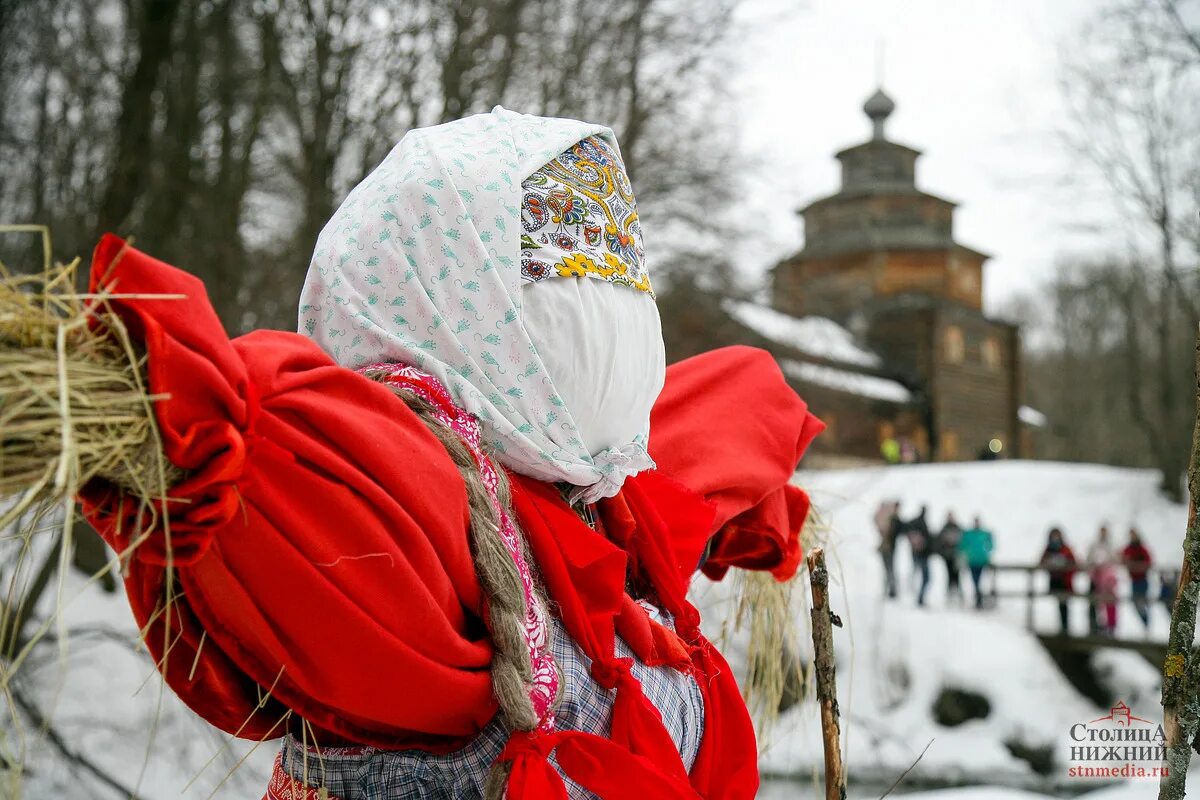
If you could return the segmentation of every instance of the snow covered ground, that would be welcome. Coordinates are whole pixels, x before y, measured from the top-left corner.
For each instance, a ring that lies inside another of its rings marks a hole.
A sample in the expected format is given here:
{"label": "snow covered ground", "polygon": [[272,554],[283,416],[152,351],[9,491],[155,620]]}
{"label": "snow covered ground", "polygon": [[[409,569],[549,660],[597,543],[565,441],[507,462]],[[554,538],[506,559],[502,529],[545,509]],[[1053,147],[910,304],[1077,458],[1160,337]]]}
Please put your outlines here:
{"label": "snow covered ground", "polygon": [[[64,594],[69,641],[65,663],[54,645],[39,645],[36,658],[21,668],[16,688],[37,700],[40,707],[51,711],[51,723],[68,749],[84,756],[145,800],[170,798],[240,800],[261,798],[278,745],[269,741],[260,747],[222,735],[186,708],[161,682],[146,651],[137,645],[137,631],[122,590],[109,595],[73,576]],[[129,795],[103,783],[85,769],[72,765],[35,726],[23,725],[22,736],[16,738],[7,724],[0,729],[4,745],[13,752],[23,748],[27,772],[17,797],[23,800],[128,800]],[[7,800],[13,788],[4,783],[0,769],[0,798]]]}
{"label": "snow covered ground", "polygon": [[[1185,509],[1164,501],[1155,489],[1156,476],[1146,471],[1038,462],[994,462],[962,465],[925,465],[799,473],[796,481],[809,490],[827,525],[835,588],[832,600],[847,626],[838,633],[840,697],[850,773],[864,784],[851,788],[851,798],[875,798],[929,746],[909,778],[914,786],[976,784],[971,788],[928,790],[909,796],[914,800],[1042,800],[1070,788],[1045,780],[1009,751],[1006,742],[1052,747],[1064,759],[1069,725],[1105,714],[1068,684],[1024,624],[1023,607],[1016,601],[984,613],[945,607],[943,571],[936,565],[929,609],[915,609],[910,591],[901,600],[884,602],[872,515],[881,499],[901,499],[905,517],[927,503],[931,523],[939,526],[949,509],[965,521],[978,512],[995,534],[998,561],[1036,561],[1052,523],[1063,527],[1070,543],[1082,552],[1102,522],[1110,523],[1120,542],[1128,524],[1137,524],[1158,561],[1178,561]],[[44,647],[20,687],[54,709],[53,723],[67,747],[86,756],[147,798],[260,798],[276,745],[227,741],[181,706],[153,675],[146,653],[134,651],[135,632],[122,594],[107,595],[76,580],[68,589],[67,624],[73,632],[64,668],[53,647]],[[822,764],[816,709],[805,703],[783,715],[762,758],[765,772],[801,780],[768,781],[760,796],[769,800],[817,797],[812,781]],[[24,799],[122,798],[87,774],[69,769],[45,737],[26,727]],[[1138,715],[1156,718],[1158,673],[1137,655],[1109,650],[1102,658],[1112,686]],[[989,698],[991,715],[953,728],[939,727],[930,711],[936,697],[946,686],[974,691]],[[1112,786],[1087,795],[1088,800],[1138,800],[1156,795],[1150,783]],[[715,614],[709,623],[718,627],[726,590],[720,585],[699,585],[696,597]],[[1142,635],[1130,609],[1122,608],[1121,634]],[[1056,614],[1049,602],[1038,610],[1038,624],[1052,628]],[[908,586],[907,552],[897,556],[901,583]],[[1155,636],[1165,636],[1165,613],[1156,608]],[[1080,607],[1075,622],[1082,631],[1085,609]],[[10,736],[3,744],[15,750],[20,742]]]}
{"label": "snow covered ground", "polygon": [[[884,789],[929,746],[907,781],[917,785],[984,784],[978,788],[918,793],[921,800],[1028,800],[1092,787],[1066,778],[1062,768],[1046,779],[1010,752],[1008,743],[1051,748],[1059,766],[1069,758],[1069,726],[1107,714],[1073,688],[1025,625],[1023,600],[1003,601],[992,611],[946,607],[944,567],[936,561],[928,608],[916,608],[910,586],[911,560],[906,549],[896,554],[903,597],[888,602],[883,599],[883,574],[872,516],[882,500],[898,499],[905,518],[927,505],[931,527],[939,527],[950,510],[964,523],[977,513],[995,534],[997,562],[1034,562],[1040,557],[1048,528],[1058,524],[1081,557],[1101,524],[1109,524],[1117,542],[1123,545],[1129,525],[1137,525],[1157,562],[1179,564],[1186,509],[1164,500],[1156,490],[1157,476],[1152,472],[1090,465],[1014,461],[949,465],[923,465],[801,472],[795,481],[809,491],[828,528],[831,569],[839,586],[831,595],[834,609],[847,623],[837,634],[839,692],[850,775]],[[772,783],[761,793],[765,798],[811,797],[811,777],[822,763],[820,733],[814,705],[803,704],[783,714],[763,757],[764,771],[779,776],[795,776],[801,783]],[[1108,649],[1097,656],[1111,690],[1143,717],[1159,720],[1157,671],[1138,654]],[[944,688],[968,690],[988,698],[991,714],[952,728],[938,725],[931,709]],[[1130,606],[1121,607],[1120,636],[1166,638],[1167,615],[1160,605],[1153,610],[1153,630],[1147,635]],[[1124,800],[1157,796],[1154,783],[1132,782],[1087,795],[1096,800]],[[1036,626],[1051,631],[1057,626],[1057,611],[1051,599],[1036,608]],[[696,590],[703,603],[717,612],[723,601],[723,589],[709,586]],[[1086,604],[1079,602],[1072,621],[1079,633],[1086,629]],[[883,791],[859,791],[859,795],[878,797]]]}

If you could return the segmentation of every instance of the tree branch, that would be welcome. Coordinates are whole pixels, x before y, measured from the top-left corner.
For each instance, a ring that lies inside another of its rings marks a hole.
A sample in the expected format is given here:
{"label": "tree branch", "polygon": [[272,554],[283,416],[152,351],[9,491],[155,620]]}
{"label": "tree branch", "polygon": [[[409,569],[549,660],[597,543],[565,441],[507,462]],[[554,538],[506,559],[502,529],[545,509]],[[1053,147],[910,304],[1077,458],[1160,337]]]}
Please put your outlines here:
{"label": "tree branch", "polygon": [[39,729],[53,747],[73,766],[89,774],[127,800],[143,800],[142,796],[132,789],[122,783],[86,756],[72,748],[36,705],[10,682],[8,686],[8,693],[14,703]]}
{"label": "tree branch", "polygon": [[1198,59],[1200,59],[1200,36],[1188,27],[1182,18],[1175,0],[1161,0],[1162,7],[1185,43],[1194,50]]}
{"label": "tree branch", "polygon": [[830,610],[828,603],[828,574],[822,548],[814,548],[807,558],[812,595],[811,617],[817,697],[820,704],[825,766],[825,800],[844,800],[846,793],[846,779],[841,755],[840,732],[840,715],[836,692],[836,672],[832,628],[835,623],[840,627],[841,623]]}

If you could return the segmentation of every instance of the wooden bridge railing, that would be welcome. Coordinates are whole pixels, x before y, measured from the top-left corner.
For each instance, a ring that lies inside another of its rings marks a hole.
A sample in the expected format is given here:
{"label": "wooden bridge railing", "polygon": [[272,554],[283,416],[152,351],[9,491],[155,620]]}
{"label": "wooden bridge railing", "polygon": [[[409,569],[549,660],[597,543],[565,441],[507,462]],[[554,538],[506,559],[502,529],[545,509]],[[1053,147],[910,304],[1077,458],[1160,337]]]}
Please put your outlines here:
{"label": "wooden bridge railing", "polygon": [[[1092,595],[1086,565],[1079,565],[1074,568],[1076,584],[1081,581],[1089,585],[1085,591],[1076,588],[1072,591],[1051,590],[1040,587],[1039,574],[1044,573],[1049,574],[1050,570],[1041,564],[1000,563],[989,565],[988,570],[992,571],[991,589],[988,593],[994,603],[1000,598],[1022,597],[1026,599],[1026,625],[1030,630],[1034,630],[1034,602],[1039,598],[1051,597],[1060,599],[1081,598],[1097,602],[1133,603],[1136,599],[1130,594],[1114,594]],[[1146,572],[1155,579],[1150,583],[1157,591],[1150,592],[1143,598],[1149,605],[1158,601],[1163,583],[1163,575],[1177,575],[1177,570],[1152,567]],[[1027,580],[1024,590],[999,589],[998,576],[1005,573],[1012,574],[1025,573]]]}
{"label": "wooden bridge railing", "polygon": [[[1091,602],[1104,603],[1109,602],[1132,603],[1136,600],[1130,593],[1092,595],[1086,565],[1078,565],[1075,570],[1075,585],[1084,584],[1088,589],[1069,591],[1050,591],[1046,580],[1039,579],[1039,573],[1050,573],[1047,568],[1039,564],[996,564],[989,567],[992,572],[991,591],[987,593],[994,605],[999,598],[1012,597],[1024,598],[1026,602],[1026,625],[1052,654],[1076,651],[1090,652],[1100,648],[1119,648],[1138,652],[1157,668],[1161,668],[1166,652],[1166,641],[1152,641],[1144,639],[1120,639],[1099,635],[1090,630],[1086,635],[1072,635],[1068,629],[1052,634],[1036,632],[1034,610],[1037,599],[1049,597],[1059,599],[1085,599]],[[1160,601],[1164,573],[1177,576],[1173,569],[1151,568],[1147,573],[1154,578],[1150,584],[1156,591],[1146,593],[1144,600],[1148,608]],[[1024,573],[1026,577],[1024,588],[1017,590],[999,587],[999,575]]]}

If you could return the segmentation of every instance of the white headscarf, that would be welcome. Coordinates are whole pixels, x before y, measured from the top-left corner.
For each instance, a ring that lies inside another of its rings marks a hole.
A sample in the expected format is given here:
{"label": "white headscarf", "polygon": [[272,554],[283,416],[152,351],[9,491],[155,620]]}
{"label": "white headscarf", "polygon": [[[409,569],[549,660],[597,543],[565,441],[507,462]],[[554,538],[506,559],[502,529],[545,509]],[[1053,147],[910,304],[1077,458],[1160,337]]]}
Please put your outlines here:
{"label": "white headscarf", "polygon": [[662,385],[665,370],[659,317],[651,294],[603,281],[560,277],[529,284],[520,277],[522,181],[580,140],[598,134],[616,151],[615,137],[608,128],[576,121],[522,115],[498,107],[491,112],[408,133],[375,170],[353,190],[320,234],[300,301],[300,327],[340,364],[353,368],[380,361],[406,362],[438,377],[458,403],[480,419],[485,442],[505,466],[531,477],[583,487],[575,495],[587,503],[615,494],[626,477],[654,466],[646,451],[650,409]]}

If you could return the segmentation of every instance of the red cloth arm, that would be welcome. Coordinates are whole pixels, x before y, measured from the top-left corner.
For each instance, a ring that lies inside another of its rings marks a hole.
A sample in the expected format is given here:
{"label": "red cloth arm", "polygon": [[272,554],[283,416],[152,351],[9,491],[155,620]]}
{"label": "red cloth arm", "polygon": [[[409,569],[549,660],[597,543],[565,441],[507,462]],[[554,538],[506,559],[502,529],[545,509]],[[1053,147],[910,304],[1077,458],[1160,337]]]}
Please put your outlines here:
{"label": "red cloth arm", "polygon": [[[494,714],[489,668],[492,652],[481,618],[481,594],[470,557],[466,489],[448,453],[420,420],[390,390],[334,364],[316,345],[296,334],[262,331],[229,342],[198,280],[106,236],[95,252],[91,284],[118,296],[108,301],[146,350],[149,390],[162,398],[154,406],[167,458],[193,473],[170,492],[166,513],[153,520],[135,516],[137,504],[100,481],[86,487],[82,497],[87,518],[119,553],[128,553],[126,588],[138,624],[148,628],[146,643],[175,691],[199,714],[226,731],[250,738],[280,735],[297,720],[279,721],[288,709],[334,737],[383,746],[455,747],[481,729]],[[168,590],[174,595],[170,612],[161,611]]]}
{"label": "red cloth arm", "polygon": [[[787,384],[773,357],[765,351],[741,346],[718,349],[674,364],[667,369],[665,386],[652,411],[649,451],[662,473],[705,497],[717,509],[711,531],[713,542],[703,571],[717,580],[732,566],[770,571],[782,581],[794,575],[801,557],[799,532],[810,507],[806,493],[789,483],[804,451],[825,425],[808,411],[806,404]],[[691,564],[698,563],[705,542],[679,542]]]}

